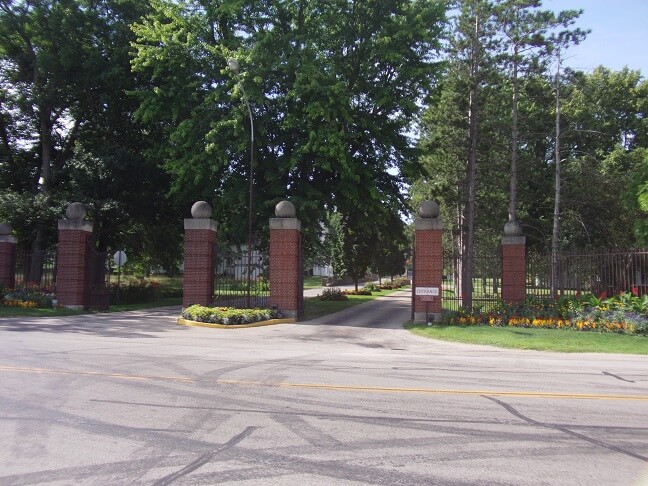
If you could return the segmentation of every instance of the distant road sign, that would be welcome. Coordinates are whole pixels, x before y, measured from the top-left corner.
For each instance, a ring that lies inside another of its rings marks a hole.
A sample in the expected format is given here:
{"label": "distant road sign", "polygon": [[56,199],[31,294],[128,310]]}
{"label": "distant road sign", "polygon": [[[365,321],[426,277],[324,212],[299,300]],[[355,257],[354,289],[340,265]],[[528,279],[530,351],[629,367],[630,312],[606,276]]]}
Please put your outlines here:
{"label": "distant road sign", "polygon": [[118,250],[120,251],[115,252],[113,258],[115,264],[119,267],[123,266],[126,263],[127,259],[126,253],[124,251]]}

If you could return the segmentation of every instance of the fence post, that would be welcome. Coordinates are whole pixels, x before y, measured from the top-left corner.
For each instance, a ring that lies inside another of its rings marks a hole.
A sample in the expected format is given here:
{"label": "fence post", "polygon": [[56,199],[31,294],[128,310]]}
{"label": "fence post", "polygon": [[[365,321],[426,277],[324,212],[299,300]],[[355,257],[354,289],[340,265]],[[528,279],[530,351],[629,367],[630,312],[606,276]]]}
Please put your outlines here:
{"label": "fence post", "polygon": [[419,218],[415,219],[415,250],[413,287],[414,323],[428,322],[431,318],[437,320],[441,317],[442,307],[443,252],[442,241],[442,221],[439,215],[439,205],[432,201],[424,201],[421,205],[419,211]]}
{"label": "fence post", "polygon": [[522,228],[519,222],[515,221],[510,221],[505,224],[504,231],[504,235],[501,239],[502,247],[502,299],[505,303],[512,304],[520,304],[524,303],[526,296],[526,238],[522,233]]}
{"label": "fence post", "polygon": [[301,273],[302,269],[301,262],[301,221],[297,219],[295,206],[290,201],[280,201],[275,208],[275,218],[270,218],[269,269],[270,293],[270,305],[275,307],[287,317],[300,318],[303,311],[303,293]]}
{"label": "fence post", "polygon": [[16,238],[12,236],[12,229],[10,225],[2,223],[0,223],[0,286],[13,289],[15,285],[16,254],[17,242]]}
{"label": "fence post", "polygon": [[83,220],[86,215],[86,207],[77,201],[68,205],[66,212],[66,219],[58,220],[58,236],[56,282],[56,297],[60,305],[70,308],[81,309],[85,307],[86,270],[88,243],[93,231],[93,222]]}
{"label": "fence post", "polygon": [[194,304],[209,306],[213,302],[214,284],[214,269],[215,253],[214,246],[216,241],[217,223],[211,219],[212,208],[205,200],[194,203],[191,209],[192,218],[184,219],[184,263],[183,286],[183,308]]}

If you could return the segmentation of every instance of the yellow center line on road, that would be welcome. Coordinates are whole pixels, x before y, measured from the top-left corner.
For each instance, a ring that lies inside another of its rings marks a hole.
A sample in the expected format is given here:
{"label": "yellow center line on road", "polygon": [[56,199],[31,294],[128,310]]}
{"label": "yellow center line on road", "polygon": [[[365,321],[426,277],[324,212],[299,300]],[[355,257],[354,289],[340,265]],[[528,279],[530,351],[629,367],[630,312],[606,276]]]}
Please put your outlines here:
{"label": "yellow center line on road", "polygon": [[130,374],[84,371],[62,370],[39,368],[29,368],[0,365],[0,372],[86,376],[110,378],[128,380],[153,381],[174,381],[190,383],[207,383],[221,385],[283,388],[290,389],[303,389],[354,392],[383,393],[402,393],[438,395],[491,396],[500,396],[526,398],[579,399],[600,400],[615,400],[648,401],[648,395],[599,394],[549,392],[498,390],[444,389],[409,387],[390,387],[372,386],[282,382],[278,383],[258,381],[217,379],[213,380],[180,376],[134,375]]}

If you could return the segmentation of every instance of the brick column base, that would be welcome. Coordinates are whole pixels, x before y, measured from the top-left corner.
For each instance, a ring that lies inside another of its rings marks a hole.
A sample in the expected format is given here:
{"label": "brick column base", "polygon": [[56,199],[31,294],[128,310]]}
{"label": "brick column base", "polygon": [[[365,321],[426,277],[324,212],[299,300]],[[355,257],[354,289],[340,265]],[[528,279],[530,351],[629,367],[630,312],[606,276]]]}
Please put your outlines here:
{"label": "brick column base", "polygon": [[432,319],[437,320],[441,317],[442,308],[443,249],[442,244],[442,223],[439,217],[439,205],[429,200],[421,204],[420,217],[415,220],[415,248],[413,290],[413,314],[415,323],[423,323]]}
{"label": "brick column base", "polygon": [[295,207],[287,201],[282,201],[277,205],[276,212],[277,218],[270,218],[270,252],[269,257],[270,305],[277,308],[284,316],[299,318],[303,316],[303,293],[301,235],[301,222],[295,217]]}
{"label": "brick column base", "polygon": [[90,222],[79,220],[58,220],[58,240],[56,274],[56,295],[59,305],[75,309],[81,309],[85,306],[86,266],[88,244],[94,225]]}
{"label": "brick column base", "polygon": [[185,231],[184,250],[183,303],[183,308],[196,304],[206,306],[211,306],[213,300],[214,286],[214,273],[216,230],[216,222],[210,219],[211,209],[207,203],[202,201],[194,204],[192,208],[193,219],[184,219],[184,225]]}
{"label": "brick column base", "polygon": [[526,296],[526,236],[502,236],[502,300],[507,303],[512,304],[520,304],[524,303]]}
{"label": "brick column base", "polygon": [[7,289],[13,289],[15,285],[16,248],[17,244],[16,240],[13,236],[0,234],[0,285]]}

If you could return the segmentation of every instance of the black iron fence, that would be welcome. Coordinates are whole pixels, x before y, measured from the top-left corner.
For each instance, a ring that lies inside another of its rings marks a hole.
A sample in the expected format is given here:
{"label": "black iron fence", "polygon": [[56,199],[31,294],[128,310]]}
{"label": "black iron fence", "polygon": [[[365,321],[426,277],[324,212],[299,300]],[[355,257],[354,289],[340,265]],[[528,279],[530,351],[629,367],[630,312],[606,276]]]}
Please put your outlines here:
{"label": "black iron fence", "polygon": [[[604,297],[623,292],[630,292],[636,295],[648,294],[648,249],[635,249],[631,250],[615,250],[592,252],[565,252],[557,255],[555,284],[557,297],[590,293]],[[473,281],[473,308],[488,310],[498,305],[501,301],[501,248],[483,248],[476,251]],[[526,295],[546,299],[552,298],[552,255],[539,253],[530,251],[527,255]],[[461,290],[462,261],[456,251],[445,250],[444,257],[443,300],[443,308],[449,310],[458,310],[463,306]]]}
{"label": "black iron fence", "polygon": [[[472,282],[472,307],[482,310],[488,310],[498,305],[501,300],[501,247],[484,245],[478,247],[475,252],[473,277]],[[461,257],[457,249],[444,248],[444,267],[442,304],[444,309],[456,311],[462,307],[464,299],[462,293],[461,277],[463,269]]]}
{"label": "black iron fence", "polygon": [[221,246],[218,250],[215,260],[214,297],[214,304],[218,306],[242,308],[263,308],[268,306],[269,293],[268,270],[268,258],[266,254],[253,250],[249,258],[246,250],[235,250],[223,251]]}
{"label": "black iron fence", "polygon": [[28,286],[41,289],[50,292],[54,291],[56,276],[56,252],[18,252],[16,255],[15,280],[15,288]]}
{"label": "black iron fence", "polygon": [[89,243],[86,255],[85,280],[86,278],[85,299],[85,307],[89,309],[104,310],[109,309],[110,297],[110,277],[108,256],[108,252],[100,252],[94,249],[93,245]]}
{"label": "black iron fence", "polygon": [[[597,296],[603,295],[608,296],[623,292],[631,292],[639,295],[648,294],[648,250],[644,249],[634,250],[614,250],[589,253],[579,252],[570,252],[557,255],[556,289],[558,296],[573,295],[580,293],[592,293]],[[548,298],[552,296],[551,284],[552,280],[552,254],[538,254],[529,252],[527,260],[527,295]]]}

